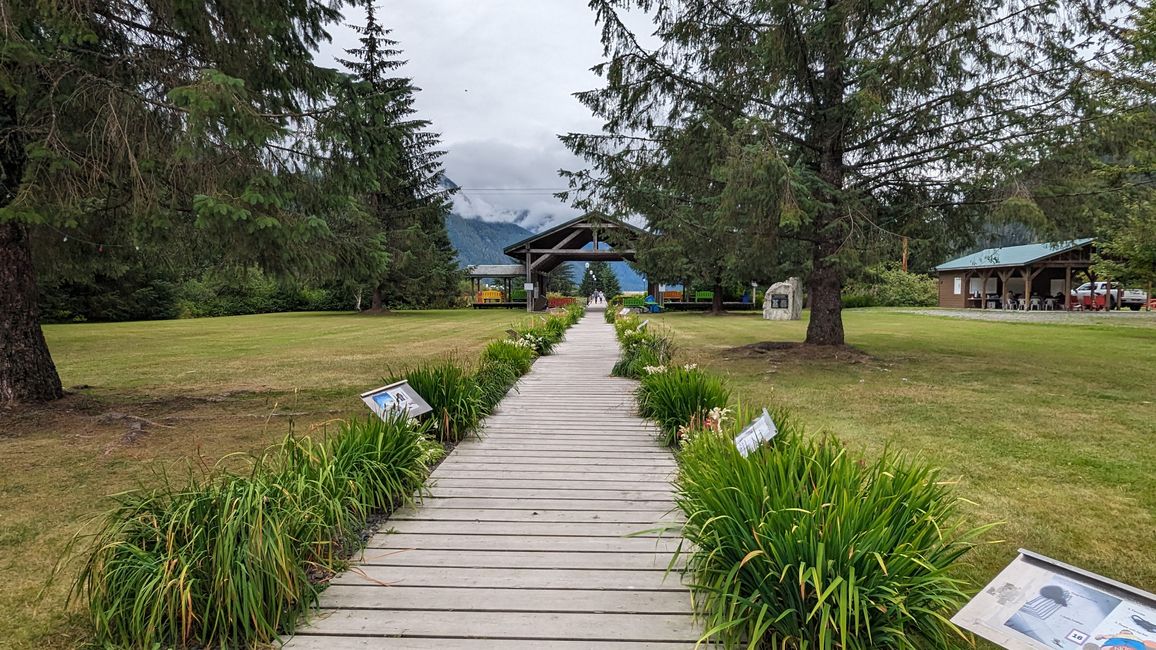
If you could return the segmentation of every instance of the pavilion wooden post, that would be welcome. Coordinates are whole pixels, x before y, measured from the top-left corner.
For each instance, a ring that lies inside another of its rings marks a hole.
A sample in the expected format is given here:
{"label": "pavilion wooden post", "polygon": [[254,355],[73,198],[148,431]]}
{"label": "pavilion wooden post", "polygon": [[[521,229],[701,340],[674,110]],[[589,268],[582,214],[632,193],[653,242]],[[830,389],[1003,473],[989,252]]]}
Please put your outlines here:
{"label": "pavilion wooden post", "polygon": [[1027,311],[1030,309],[1030,305],[1032,289],[1032,285],[1035,279],[1044,269],[1040,268],[1033,271],[1031,265],[1024,267],[1023,272],[1025,281],[1024,298],[1024,310]]}
{"label": "pavilion wooden post", "polygon": [[1005,307],[1010,299],[1010,295],[1008,285],[1014,270],[1010,270],[1006,271],[997,271],[1001,282],[1001,308]]}
{"label": "pavilion wooden post", "polygon": [[1071,265],[1065,265],[1064,292],[1064,305],[1067,310],[1072,310],[1073,306],[1073,300],[1071,295],[1072,287],[1072,269]]}
{"label": "pavilion wooden post", "polygon": [[980,293],[980,309],[987,309],[987,293],[986,288],[988,280],[991,278],[991,274],[990,270],[985,272],[981,272],[980,277],[981,282]]}
{"label": "pavilion wooden post", "polygon": [[[533,283],[532,267],[531,263],[532,259],[532,254],[527,250],[525,263],[526,273],[525,283],[528,285]],[[526,297],[527,311],[528,313],[532,313],[533,309],[533,298],[531,289],[525,289],[524,293]]]}
{"label": "pavilion wooden post", "polygon": [[970,295],[970,271],[964,270],[961,282],[961,292],[963,296],[964,304],[965,309],[969,307]]}

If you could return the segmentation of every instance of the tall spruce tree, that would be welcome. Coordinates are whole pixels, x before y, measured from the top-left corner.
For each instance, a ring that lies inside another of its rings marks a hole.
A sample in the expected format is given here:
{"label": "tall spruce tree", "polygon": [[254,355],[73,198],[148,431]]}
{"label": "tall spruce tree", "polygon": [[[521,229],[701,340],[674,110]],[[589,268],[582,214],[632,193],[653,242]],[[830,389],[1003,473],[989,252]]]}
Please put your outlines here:
{"label": "tall spruce tree", "polygon": [[609,299],[621,293],[621,287],[618,279],[611,265],[604,261],[589,262],[589,266],[584,268],[583,276],[578,289],[578,294],[585,297],[589,297],[596,291],[600,291]]}
{"label": "tall spruce tree", "polygon": [[[847,245],[858,230],[888,227],[883,217],[911,215],[932,203],[962,199],[967,186],[983,183],[1003,163],[998,155],[1036,135],[1054,132],[1081,119],[1073,107],[1082,90],[1081,74],[1114,47],[1101,22],[1123,16],[1126,2],[1066,1],[1057,2],[950,0],[926,2],[826,0],[590,0],[599,22],[607,61],[596,68],[606,85],[578,96],[604,123],[603,133],[564,135],[566,144],[590,163],[591,169],[572,175],[571,184],[589,207],[641,212],[635,194],[649,180],[647,171],[670,163],[669,131],[690,131],[708,114],[743,141],[758,163],[752,169],[765,176],[764,199],[778,204],[777,216],[761,226],[764,238],[776,229],[780,237],[803,243],[811,311],[806,341],[811,344],[841,344],[844,340],[840,296],[852,249]],[[630,9],[650,13],[657,45],[636,35],[621,15]],[[714,200],[725,188],[687,195],[673,186],[659,189],[676,201]],[[690,224],[714,220],[710,205],[683,215]],[[746,201],[755,196],[740,185],[731,194]],[[740,173],[726,168],[713,171],[712,179]],[[955,213],[946,212],[936,217],[950,220]]]}
{"label": "tall spruce tree", "polygon": [[366,188],[394,174],[397,152],[372,143],[380,139],[338,101],[346,78],[313,62],[317,45],[329,38],[325,27],[341,18],[337,5],[326,3],[254,3],[243,0],[185,0],[78,2],[63,10],[55,2],[0,2],[0,305],[0,402],[54,400],[62,395],[61,383],[39,326],[34,255],[84,268],[90,259],[126,256],[183,256],[184,261],[219,267],[257,265],[272,273],[320,274],[352,264],[380,266],[384,255],[361,199]]}
{"label": "tall spruce tree", "polygon": [[394,167],[385,171],[368,193],[367,208],[381,229],[388,262],[382,269],[371,269],[366,279],[372,291],[372,308],[395,307],[425,307],[450,304],[456,297],[460,280],[455,251],[450,242],[444,220],[450,208],[441,160],[444,152],[437,150],[439,135],[428,131],[430,121],[414,118],[414,95],[418,90],[409,78],[390,75],[402,65],[397,42],[389,38],[389,32],[377,21],[375,3],[371,0],[365,3],[367,23],[358,29],[361,47],[347,50],[350,58],[341,61],[356,77],[344,100],[355,106],[366,127],[362,132],[368,135],[367,144],[396,152]]}

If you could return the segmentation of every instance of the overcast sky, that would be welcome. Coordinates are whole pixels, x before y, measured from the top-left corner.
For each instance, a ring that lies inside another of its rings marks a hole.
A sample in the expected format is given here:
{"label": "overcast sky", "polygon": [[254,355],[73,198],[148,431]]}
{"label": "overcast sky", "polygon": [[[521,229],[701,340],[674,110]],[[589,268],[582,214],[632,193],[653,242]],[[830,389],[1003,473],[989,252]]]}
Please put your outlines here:
{"label": "overcast sky", "polygon": [[[432,120],[434,129],[443,135],[447,175],[472,195],[499,207],[568,216],[575,212],[552,197],[549,191],[528,192],[519,188],[562,188],[565,183],[556,175],[559,168],[576,169],[583,165],[556,139],[558,134],[573,131],[597,132],[600,123],[572,96],[574,92],[598,87],[599,79],[588,69],[601,60],[600,32],[585,0],[380,0],[378,18],[392,32],[408,62],[403,71],[422,89],[415,102],[420,117]],[[333,42],[323,49],[320,59],[328,65],[356,42],[357,34],[348,29],[333,29]],[[346,8],[350,23],[363,23],[364,13]],[[512,188],[504,193],[481,188]]]}

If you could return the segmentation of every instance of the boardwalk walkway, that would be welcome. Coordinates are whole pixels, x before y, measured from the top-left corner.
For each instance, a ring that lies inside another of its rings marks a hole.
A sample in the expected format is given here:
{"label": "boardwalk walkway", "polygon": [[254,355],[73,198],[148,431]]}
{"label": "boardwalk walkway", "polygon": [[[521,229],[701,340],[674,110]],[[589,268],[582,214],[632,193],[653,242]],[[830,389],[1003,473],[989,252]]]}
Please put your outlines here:
{"label": "boardwalk walkway", "polygon": [[608,377],[618,351],[612,329],[596,311],[572,328],[554,355],[541,358],[486,424],[482,439],[463,442],[434,472],[432,494],[419,507],[397,511],[388,524],[389,531],[373,536],[358,567],[338,577],[321,597],[321,613],[285,646],[294,650],[404,648],[623,649],[692,647],[701,632],[691,619],[690,599],[677,574],[663,575],[677,540],[655,537],[623,537],[674,517],[668,480],[675,466],[669,451],[655,443],[653,428],[635,415],[632,381]]}

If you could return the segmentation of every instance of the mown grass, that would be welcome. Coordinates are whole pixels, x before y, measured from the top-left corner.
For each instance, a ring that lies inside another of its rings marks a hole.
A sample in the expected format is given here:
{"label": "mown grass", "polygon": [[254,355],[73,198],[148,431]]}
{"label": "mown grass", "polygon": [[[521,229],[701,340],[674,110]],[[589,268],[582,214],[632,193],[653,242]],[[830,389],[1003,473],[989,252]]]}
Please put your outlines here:
{"label": "mown grass", "polygon": [[1156,589],[1156,366],[1156,328],[1131,326],[1142,322],[1091,322],[1087,325],[982,322],[871,309],[845,312],[847,340],[854,350],[820,351],[772,348],[762,352],[742,347],[761,342],[798,342],[804,338],[806,322],[770,322],[749,314],[713,317],[696,314],[672,314],[654,318],[671,330],[679,351],[676,363],[692,362],[728,378],[739,402],[788,408],[807,429],[832,431],[853,449],[876,457],[887,448],[913,453],[943,469],[943,476],[957,480],[956,494],[968,500],[963,512],[967,525],[1005,522],[985,539],[999,543],[982,546],[964,558],[959,572],[975,589],[993,577],[1022,546],[1151,591]]}
{"label": "mown grass", "polygon": [[49,406],[0,412],[0,456],[6,463],[0,482],[0,612],[0,648],[76,648],[92,636],[79,608],[63,609],[71,575],[64,575],[41,595],[48,574],[74,531],[111,505],[106,496],[133,487],[155,467],[188,461],[208,465],[233,452],[257,452],[282,439],[291,430],[305,433],[342,417],[366,413],[357,393],[381,385],[394,371],[451,355],[474,359],[486,344],[526,318],[516,311],[464,311],[404,312],[376,316],[344,314],[283,314],[162,322],[47,326],[45,331],[70,397]]}

